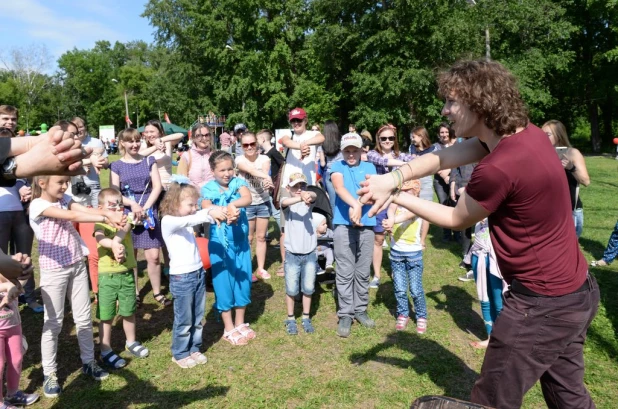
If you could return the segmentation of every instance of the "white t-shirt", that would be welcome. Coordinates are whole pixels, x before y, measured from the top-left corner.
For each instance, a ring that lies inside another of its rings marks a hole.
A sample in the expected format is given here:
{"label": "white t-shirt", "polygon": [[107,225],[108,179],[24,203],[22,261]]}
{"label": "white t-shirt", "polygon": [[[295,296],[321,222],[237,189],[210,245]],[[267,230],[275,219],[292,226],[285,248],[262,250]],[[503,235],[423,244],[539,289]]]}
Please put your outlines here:
{"label": "white t-shirt", "polygon": [[204,209],[199,211],[192,215],[180,217],[176,216],[166,215],[161,219],[161,228],[164,241],[169,253],[170,261],[170,274],[173,275],[191,273],[203,267],[202,260],[200,256],[195,237],[193,226],[205,223],[214,223],[214,221],[208,214],[209,209]]}
{"label": "white t-shirt", "polygon": [[[252,205],[262,204],[269,201],[270,195],[269,191],[265,189],[263,184],[264,178],[257,178],[245,172],[239,171],[239,177],[247,182],[247,184],[252,196]],[[248,164],[257,170],[262,170],[265,163],[270,164],[270,158],[265,155],[259,155],[254,162],[252,162],[244,156],[237,156],[235,159],[236,166],[240,163]]]}
{"label": "white t-shirt", "polygon": [[[310,153],[308,156],[301,160],[301,151],[297,149],[289,149],[286,158],[286,163],[283,178],[282,176],[283,187],[287,186],[291,174],[298,173],[303,173],[307,179],[309,185],[316,185],[316,158],[317,150],[315,145],[310,145]],[[292,140],[295,142],[302,142],[310,139],[316,136],[320,132],[307,130],[303,134],[299,135],[292,133]]]}

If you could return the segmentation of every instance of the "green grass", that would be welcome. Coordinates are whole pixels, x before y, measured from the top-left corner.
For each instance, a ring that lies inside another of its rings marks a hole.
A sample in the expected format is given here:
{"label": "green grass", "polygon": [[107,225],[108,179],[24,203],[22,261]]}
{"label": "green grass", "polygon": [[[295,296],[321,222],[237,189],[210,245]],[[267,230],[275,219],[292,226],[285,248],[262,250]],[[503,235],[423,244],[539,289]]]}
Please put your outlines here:
{"label": "green grass", "polygon": [[[335,333],[337,322],[335,303],[329,287],[320,288],[314,296],[313,317],[316,333],[311,335],[286,336],[282,322],[285,318],[283,279],[273,275],[278,266],[278,250],[269,246],[267,266],[274,279],[253,285],[252,302],[247,311],[248,320],[259,336],[246,347],[234,347],[221,340],[222,327],[212,310],[213,294],[208,292],[204,345],[209,362],[203,366],[184,371],[172,363],[170,351],[173,308],[161,308],[155,303],[143,272],[139,283],[149,291],[139,312],[138,336],[151,351],[151,356],[145,360],[130,359],[126,352],[121,354],[130,363],[99,384],[80,374],[80,360],[71,314],[67,313],[58,349],[59,374],[64,384],[64,393],[56,400],[44,399],[36,406],[43,408],[179,408],[406,408],[418,395],[441,394],[467,399],[483,360],[483,352],[468,347],[468,342],[485,336],[474,285],[458,282],[459,247],[441,244],[439,228],[432,227],[425,257],[424,287],[427,294],[429,325],[427,334],[419,337],[412,328],[400,333],[395,331],[393,286],[387,275],[379,290],[371,290],[369,313],[378,322],[375,331],[354,325],[349,339],[340,339]],[[587,386],[599,408],[614,408],[618,399],[618,343],[616,339],[618,324],[618,277],[615,267],[592,269],[600,284],[602,296],[599,312],[589,331],[585,349]],[[586,158],[592,184],[581,192],[586,217],[581,246],[588,260],[600,258],[616,219],[618,206],[611,198],[618,190],[616,179],[618,162],[608,157]],[[21,388],[42,393],[42,372],[40,362],[40,340],[42,317],[26,309],[22,311],[24,331],[30,343],[30,349],[25,357]],[[540,388],[536,385],[525,397],[524,408],[545,408]],[[113,346],[118,352],[123,344],[122,325],[114,326]],[[383,266],[388,271],[388,254]],[[107,184],[107,172],[101,178]]]}

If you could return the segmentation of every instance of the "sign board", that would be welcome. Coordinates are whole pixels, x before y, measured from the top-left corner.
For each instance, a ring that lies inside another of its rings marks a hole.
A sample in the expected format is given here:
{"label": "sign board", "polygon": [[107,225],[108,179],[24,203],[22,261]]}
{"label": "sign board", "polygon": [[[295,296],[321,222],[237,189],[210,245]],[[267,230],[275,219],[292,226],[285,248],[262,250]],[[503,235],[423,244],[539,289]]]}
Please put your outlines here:
{"label": "sign board", "polygon": [[99,139],[103,142],[109,142],[116,137],[115,132],[114,125],[100,125],[99,128]]}

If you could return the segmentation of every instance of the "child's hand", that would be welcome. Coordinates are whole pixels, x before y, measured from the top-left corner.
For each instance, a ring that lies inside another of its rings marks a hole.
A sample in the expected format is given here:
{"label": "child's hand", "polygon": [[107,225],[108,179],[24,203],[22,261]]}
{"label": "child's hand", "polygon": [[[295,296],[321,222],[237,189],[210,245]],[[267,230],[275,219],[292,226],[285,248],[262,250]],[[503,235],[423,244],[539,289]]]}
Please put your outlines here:
{"label": "child's hand", "polygon": [[111,248],[114,255],[115,260],[119,263],[122,264],[126,259],[125,246],[120,243],[116,241],[112,241],[112,245]]}
{"label": "child's hand", "polygon": [[238,210],[236,206],[230,203],[227,207],[227,221],[228,225],[236,222],[238,219],[240,215],[240,210]]}
{"label": "child's hand", "polygon": [[312,203],[313,199],[311,194],[309,193],[311,192],[303,191],[302,191],[300,196],[302,201],[307,205],[309,206]]}
{"label": "child's hand", "polygon": [[7,294],[5,298],[7,299],[7,303],[10,303],[17,299],[20,295],[24,293],[24,292],[23,288],[19,282],[11,286],[11,287],[7,292]]}
{"label": "child's hand", "polygon": [[19,189],[20,199],[23,202],[27,202],[31,200],[32,198],[32,188],[28,186],[23,186]]}
{"label": "child's hand", "polygon": [[227,208],[220,206],[213,206],[213,207],[208,213],[214,220],[218,226],[223,222],[227,220]]}
{"label": "child's hand", "polygon": [[34,271],[34,267],[31,262],[31,258],[27,254],[17,253],[11,256],[11,258],[19,263],[22,267],[22,271],[21,275],[16,278],[24,284],[30,277]]}
{"label": "child's hand", "polygon": [[354,206],[350,207],[349,211],[349,215],[350,221],[352,221],[355,225],[360,226],[362,226],[361,222],[362,212],[362,207],[360,203],[356,201]]}
{"label": "child's hand", "polygon": [[385,218],[382,222],[382,227],[383,227],[385,231],[392,232],[392,231],[394,224],[394,219],[390,218],[386,219]]}

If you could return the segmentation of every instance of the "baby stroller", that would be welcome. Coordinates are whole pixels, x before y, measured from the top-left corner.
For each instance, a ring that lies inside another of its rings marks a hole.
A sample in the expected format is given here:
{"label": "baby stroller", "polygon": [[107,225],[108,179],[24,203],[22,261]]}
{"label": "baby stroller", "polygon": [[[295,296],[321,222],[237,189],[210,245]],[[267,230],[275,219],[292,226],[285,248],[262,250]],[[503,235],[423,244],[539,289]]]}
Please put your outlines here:
{"label": "baby stroller", "polygon": [[[329,229],[332,229],[332,221],[333,215],[328,196],[323,189],[318,186],[308,186],[307,191],[312,192],[316,194],[316,199],[314,205],[313,212],[321,214],[325,217]],[[335,280],[336,269],[329,273],[324,273],[317,276],[316,282],[320,284],[333,284]],[[318,256],[318,268],[320,271],[324,271],[326,262],[325,258],[322,256]],[[332,244],[332,238],[318,238],[318,245],[323,245]],[[333,295],[336,299],[336,287],[333,285]]]}

